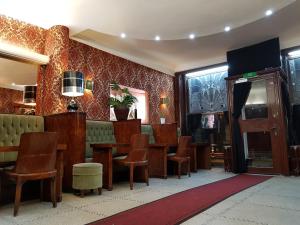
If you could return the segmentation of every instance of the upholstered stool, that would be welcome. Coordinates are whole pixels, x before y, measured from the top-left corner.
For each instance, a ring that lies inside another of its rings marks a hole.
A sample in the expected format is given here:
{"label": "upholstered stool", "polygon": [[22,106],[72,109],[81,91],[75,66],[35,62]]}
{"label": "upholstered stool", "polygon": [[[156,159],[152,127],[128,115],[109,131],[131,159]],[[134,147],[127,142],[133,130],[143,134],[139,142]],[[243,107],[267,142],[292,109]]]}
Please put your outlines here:
{"label": "upholstered stool", "polygon": [[93,191],[94,189],[98,189],[98,193],[100,196],[102,189],[102,164],[98,163],[81,163],[77,164],[73,164],[73,183],[72,187],[76,190],[80,190],[80,194],[82,198],[84,196],[84,192],[85,190],[89,190]]}

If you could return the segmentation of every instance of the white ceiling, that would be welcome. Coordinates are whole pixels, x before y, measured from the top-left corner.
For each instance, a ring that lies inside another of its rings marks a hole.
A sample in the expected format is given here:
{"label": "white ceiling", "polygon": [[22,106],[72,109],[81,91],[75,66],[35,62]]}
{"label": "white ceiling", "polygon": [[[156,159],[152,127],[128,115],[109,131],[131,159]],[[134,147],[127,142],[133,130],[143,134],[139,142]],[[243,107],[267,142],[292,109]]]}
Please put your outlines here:
{"label": "white ceiling", "polygon": [[[300,44],[300,0],[185,0],[83,0],[54,0],[41,3],[36,0],[19,1],[15,0],[0,0],[0,13],[47,28],[53,25],[62,24],[69,27],[71,38],[117,55],[170,74],[175,72],[225,61],[226,51],[235,48],[259,42],[273,37],[280,36],[282,48]],[[265,17],[264,13],[268,9],[272,9],[275,13],[269,17]],[[234,29],[226,34],[223,30],[226,25],[230,25]],[[193,40],[188,39],[189,33],[194,33],[197,37]],[[155,35],[160,35],[162,41],[158,42],[153,40]],[[121,32],[128,34],[126,40],[119,37]]]}
{"label": "white ceiling", "polygon": [[[15,61],[3,58],[0,57],[0,87],[9,88],[11,89],[22,90],[24,89],[24,85],[35,85],[37,81],[38,66],[36,65],[25,63]],[[16,83],[13,86],[12,83]]]}

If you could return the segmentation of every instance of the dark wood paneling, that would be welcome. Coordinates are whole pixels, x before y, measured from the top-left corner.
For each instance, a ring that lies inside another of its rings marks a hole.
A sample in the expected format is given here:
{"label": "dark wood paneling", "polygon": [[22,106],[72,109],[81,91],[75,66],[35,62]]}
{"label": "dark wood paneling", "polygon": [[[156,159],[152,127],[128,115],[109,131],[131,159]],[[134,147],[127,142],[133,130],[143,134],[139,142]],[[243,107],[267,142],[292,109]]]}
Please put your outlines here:
{"label": "dark wood paneling", "polygon": [[177,129],[177,123],[171,123],[169,124],[152,124],[154,138],[156,143],[161,144],[176,145],[178,144]]}
{"label": "dark wood paneling", "polygon": [[82,112],[69,112],[65,113],[57,114],[45,116],[45,131],[53,131],[58,132],[59,136],[59,143],[67,144],[67,149],[64,153],[64,165],[63,188],[64,190],[69,191],[72,189],[72,168],[73,164],[85,162],[85,152],[86,130],[86,114]]}
{"label": "dark wood paneling", "polygon": [[[115,138],[117,143],[130,143],[130,139],[133,134],[140,134],[141,132],[141,120],[139,119],[135,119],[133,120],[115,121],[113,122],[114,132]],[[118,147],[118,153],[128,153],[130,147]]]}
{"label": "dark wood paneling", "polygon": [[211,149],[210,144],[206,143],[202,144],[196,144],[196,153],[197,165],[197,169],[211,169],[211,164],[210,157]]}
{"label": "dark wood paneling", "polygon": [[154,144],[150,144],[149,147],[148,159],[149,163],[149,176],[152,177],[167,178],[167,152],[169,147],[168,145]]}

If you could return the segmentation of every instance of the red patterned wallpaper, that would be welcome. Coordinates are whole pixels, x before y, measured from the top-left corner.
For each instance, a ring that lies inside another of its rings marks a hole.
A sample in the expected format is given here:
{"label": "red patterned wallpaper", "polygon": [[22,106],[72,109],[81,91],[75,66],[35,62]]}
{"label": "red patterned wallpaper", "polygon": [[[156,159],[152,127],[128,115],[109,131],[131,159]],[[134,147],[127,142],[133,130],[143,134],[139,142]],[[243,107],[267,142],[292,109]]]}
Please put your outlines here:
{"label": "red patterned wallpaper", "polygon": [[1,15],[0,16],[0,40],[3,41],[31,50],[38,53],[42,54],[44,53],[45,39],[46,30],[42,28],[23,22]]}
{"label": "red patterned wallpaper", "polygon": [[148,92],[149,96],[150,111],[149,116],[150,123],[159,123],[159,105],[160,97],[163,96],[170,98],[170,103],[164,110],[167,122],[172,122],[175,120],[174,113],[174,87],[173,89],[174,78],[171,76],[102,51],[69,39],[69,33],[68,28],[61,26],[55,26],[47,30],[22,22],[4,16],[0,16],[0,40],[8,41],[19,46],[27,48],[39,53],[49,55],[50,61],[45,70],[45,75],[42,77],[42,68],[38,77],[38,88],[36,113],[44,115],[66,111],[67,103],[69,99],[61,95],[61,75],[64,70],[78,70],[84,73],[85,77],[94,81],[94,93],[87,93],[82,97],[77,98],[80,106],[80,110],[86,112],[89,119],[109,120],[109,107],[107,104],[109,93],[109,83],[114,80],[120,84],[131,87],[144,90]]}
{"label": "red patterned wallpaper", "polygon": [[22,91],[5,88],[1,88],[0,86],[0,113],[15,113],[14,102],[23,102],[23,93]]}
{"label": "red patterned wallpaper", "polygon": [[171,76],[154,70],[108,53],[83,44],[76,41],[70,40],[69,61],[69,69],[81,71],[85,74],[85,79],[92,79],[94,82],[94,89],[93,93],[85,93],[84,97],[79,97],[78,100],[81,110],[86,112],[89,119],[109,120],[109,107],[107,104],[109,96],[109,85],[111,81],[115,81],[119,84],[147,91],[149,95],[149,102],[150,106],[149,119],[150,123],[159,123],[159,107],[160,97],[163,96],[170,98],[170,104],[165,110],[167,122],[174,122],[174,91],[173,86],[174,78]]}
{"label": "red patterned wallpaper", "polygon": [[45,70],[45,74],[39,73],[37,81],[38,82],[37,99],[37,104],[36,113],[40,115],[47,115],[55,113],[64,112],[66,108],[66,103],[65,98],[61,94],[61,75],[64,71],[68,69],[69,41],[69,28],[62,26],[55,26],[46,31],[45,52],[46,55],[50,56],[50,61]]}

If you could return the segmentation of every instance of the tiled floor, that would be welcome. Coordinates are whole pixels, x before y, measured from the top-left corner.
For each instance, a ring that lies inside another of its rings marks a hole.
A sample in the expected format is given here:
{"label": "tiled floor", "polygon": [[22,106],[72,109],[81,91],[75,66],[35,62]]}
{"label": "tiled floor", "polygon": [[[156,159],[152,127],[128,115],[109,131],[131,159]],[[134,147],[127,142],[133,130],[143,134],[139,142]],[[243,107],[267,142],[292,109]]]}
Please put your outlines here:
{"label": "tiled floor", "polygon": [[[228,173],[224,173],[222,169],[214,169],[210,171],[198,171],[198,173],[193,173],[191,178],[184,176],[179,180],[175,177],[170,177],[166,180],[160,179],[150,179],[150,186],[146,186],[142,183],[136,183],[133,191],[130,191],[128,183],[121,183],[114,185],[114,191],[108,191],[104,190],[101,196],[94,194],[82,198],[69,194],[63,194],[63,203],[59,203],[57,208],[53,209],[50,203],[34,201],[23,203],[16,218],[12,217],[12,205],[5,206],[0,208],[0,225],[7,225],[17,224],[22,225],[47,225],[51,224],[60,225],[69,225],[84,224],[112,215],[116,213],[187,189],[215,181],[233,176],[233,174]],[[300,225],[300,178],[277,176],[263,183],[248,189],[233,196],[188,220],[183,224],[190,225],[255,225]]]}

